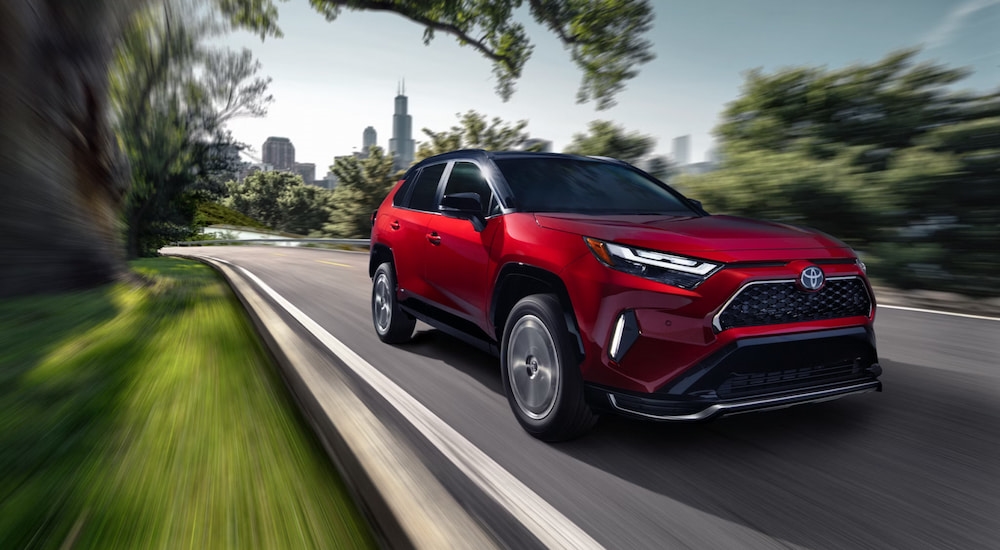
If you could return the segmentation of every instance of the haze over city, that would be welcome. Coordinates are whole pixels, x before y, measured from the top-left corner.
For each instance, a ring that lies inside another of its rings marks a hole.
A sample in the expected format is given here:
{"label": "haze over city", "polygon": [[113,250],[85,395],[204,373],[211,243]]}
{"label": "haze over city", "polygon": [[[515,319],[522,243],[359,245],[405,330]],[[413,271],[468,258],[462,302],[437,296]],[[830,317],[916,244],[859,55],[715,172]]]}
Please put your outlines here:
{"label": "haze over city", "polygon": [[553,141],[553,150],[561,151],[589,120],[609,119],[658,139],[656,154],[670,154],[673,137],[691,135],[690,161],[702,161],[712,144],[711,132],[724,105],[738,96],[745,71],[758,66],[770,71],[793,65],[825,65],[832,68],[877,60],[894,49],[925,46],[919,57],[975,71],[961,85],[981,90],[994,86],[1000,76],[1000,2],[993,0],[952,1],[926,0],[875,3],[768,0],[750,5],[733,0],[715,0],[691,4],[655,2],[656,16],[650,36],[658,58],[645,65],[618,98],[618,106],[605,111],[596,110],[594,103],[575,104],[580,74],[556,39],[522,13],[520,17],[536,47],[511,100],[505,104],[495,93],[490,63],[473,49],[460,47],[450,36],[439,34],[428,47],[422,44],[423,28],[394,14],[344,11],[334,22],[327,22],[303,2],[282,3],[279,22],[286,36],[262,42],[247,32],[232,33],[219,40],[232,49],[248,47],[263,64],[262,73],[274,79],[270,89],[275,99],[266,117],[239,119],[229,124],[236,138],[251,145],[256,156],[267,136],[289,137],[296,147],[296,161],[316,164],[317,177],[324,175],[334,156],[361,150],[362,130],[373,125],[380,146],[387,149],[392,130],[393,101],[400,79],[405,78],[415,141],[425,138],[420,129],[444,130],[457,123],[456,113],[471,109],[509,121],[528,119],[530,136]]}

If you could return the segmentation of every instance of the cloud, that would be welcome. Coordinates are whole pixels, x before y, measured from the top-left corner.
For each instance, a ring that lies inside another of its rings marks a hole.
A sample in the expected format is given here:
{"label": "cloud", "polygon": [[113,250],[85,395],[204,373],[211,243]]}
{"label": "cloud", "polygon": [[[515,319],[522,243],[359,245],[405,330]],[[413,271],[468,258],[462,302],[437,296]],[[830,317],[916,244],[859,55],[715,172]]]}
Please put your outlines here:
{"label": "cloud", "polygon": [[939,25],[926,34],[922,40],[928,48],[934,48],[944,46],[952,40],[955,34],[965,23],[967,19],[978,12],[1000,4],[1000,0],[969,0],[950,11]]}

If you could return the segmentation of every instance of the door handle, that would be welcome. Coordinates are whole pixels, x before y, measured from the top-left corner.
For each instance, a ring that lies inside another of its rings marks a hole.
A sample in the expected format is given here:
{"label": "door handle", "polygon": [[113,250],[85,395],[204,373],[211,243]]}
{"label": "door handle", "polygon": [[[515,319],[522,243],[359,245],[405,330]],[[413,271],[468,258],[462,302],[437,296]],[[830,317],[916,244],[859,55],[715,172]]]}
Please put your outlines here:
{"label": "door handle", "polygon": [[391,230],[396,230],[400,229],[400,225],[398,221],[399,220],[393,220],[390,225]]}
{"label": "door handle", "polygon": [[441,243],[441,239],[440,235],[435,232],[432,232],[426,235],[429,242],[433,245],[438,245]]}

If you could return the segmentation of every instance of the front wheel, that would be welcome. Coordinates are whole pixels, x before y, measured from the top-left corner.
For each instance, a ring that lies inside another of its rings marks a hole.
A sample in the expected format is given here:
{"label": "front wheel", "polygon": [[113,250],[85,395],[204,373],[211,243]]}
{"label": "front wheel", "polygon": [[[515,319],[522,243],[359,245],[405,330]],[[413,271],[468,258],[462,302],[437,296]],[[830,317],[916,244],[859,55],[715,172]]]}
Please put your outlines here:
{"label": "front wheel", "polygon": [[381,341],[392,344],[403,343],[410,340],[415,326],[416,320],[401,309],[396,296],[396,281],[392,263],[386,262],[378,266],[373,278],[372,301],[371,299],[373,324]]}
{"label": "front wheel", "polygon": [[539,294],[523,298],[515,305],[507,319],[502,339],[501,362],[504,388],[514,414],[524,429],[537,438],[547,441],[558,441],[571,439],[583,434],[593,426],[597,418],[585,401],[583,381],[574,353],[573,344],[559,301],[553,294]]}

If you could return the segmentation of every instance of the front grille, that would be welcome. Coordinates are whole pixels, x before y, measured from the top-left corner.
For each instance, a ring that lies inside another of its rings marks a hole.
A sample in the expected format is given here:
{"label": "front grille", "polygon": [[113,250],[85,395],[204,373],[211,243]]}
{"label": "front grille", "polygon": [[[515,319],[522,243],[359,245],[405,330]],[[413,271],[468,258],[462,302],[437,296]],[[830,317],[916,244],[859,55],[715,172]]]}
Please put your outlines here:
{"label": "front grille", "polygon": [[824,288],[816,292],[801,291],[793,281],[754,284],[745,286],[716,319],[716,327],[719,331],[733,328],[820,320],[856,316],[867,316],[871,309],[871,301],[866,286],[860,278],[853,278],[828,280]]}
{"label": "front grille", "polygon": [[718,396],[723,399],[734,398],[775,393],[824,384],[871,377],[856,361],[847,361],[835,365],[798,368],[766,372],[734,373],[717,389]]}

